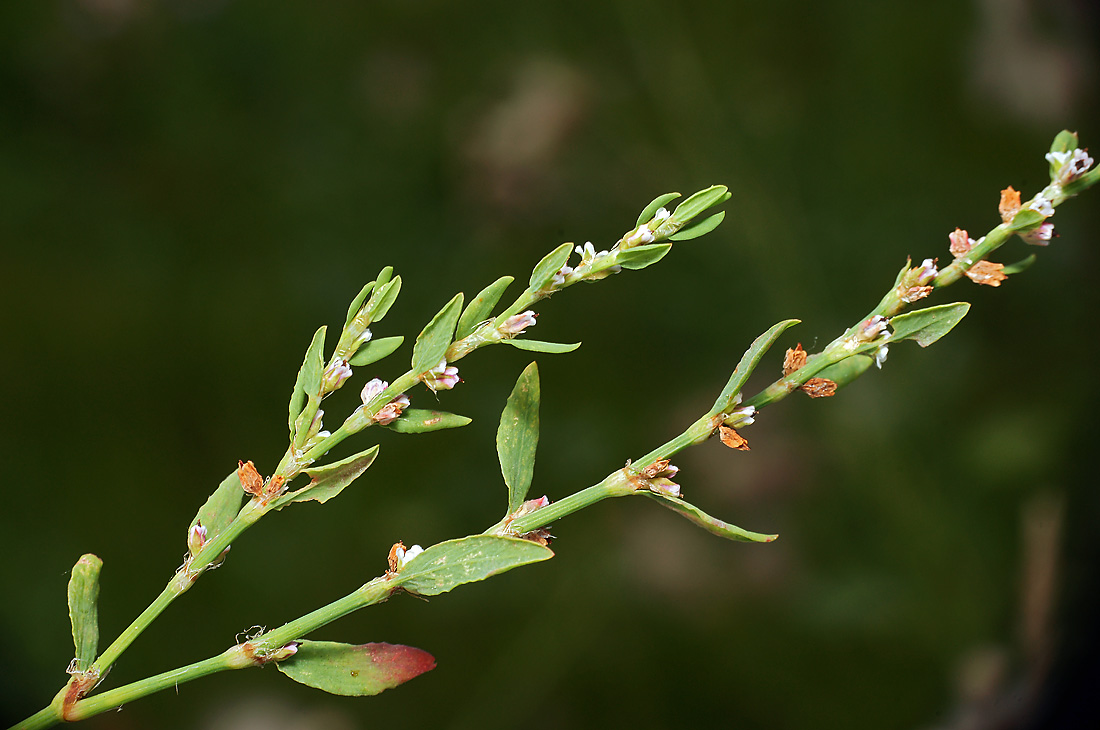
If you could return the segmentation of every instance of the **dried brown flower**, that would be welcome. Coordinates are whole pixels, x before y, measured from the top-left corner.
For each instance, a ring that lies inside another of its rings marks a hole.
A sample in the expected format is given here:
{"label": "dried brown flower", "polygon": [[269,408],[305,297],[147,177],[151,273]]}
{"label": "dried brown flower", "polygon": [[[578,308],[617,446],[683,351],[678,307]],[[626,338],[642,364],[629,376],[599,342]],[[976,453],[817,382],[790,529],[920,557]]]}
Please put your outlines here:
{"label": "dried brown flower", "polygon": [[950,244],[949,251],[953,256],[958,257],[963,255],[970,251],[973,244],[972,238],[970,239],[967,231],[962,229],[956,228],[954,232],[949,235]]}
{"label": "dried brown flower", "polygon": [[[722,425],[719,430],[720,438],[723,444],[730,448],[738,450],[746,451],[750,450],[747,440],[742,436],[739,433],[736,429]],[[788,349],[788,354],[792,351]]]}
{"label": "dried brown flower", "polygon": [[833,396],[837,389],[837,383],[828,379],[815,377],[807,381],[800,389],[812,398]]}
{"label": "dried brown flower", "polygon": [[239,480],[244,491],[255,496],[260,496],[263,492],[264,480],[255,467],[252,461],[243,462],[239,460],[239,466],[237,473]]}
{"label": "dried brown flower", "polygon": [[982,260],[966,271],[966,275],[975,283],[997,287],[1008,277],[1003,272],[1004,265],[1000,263],[996,263]]}
{"label": "dried brown flower", "polygon": [[787,376],[796,371],[805,365],[807,361],[807,354],[802,348],[801,343],[798,343],[795,348],[787,349],[783,365],[783,375]]}
{"label": "dried brown flower", "polygon": [[1009,223],[1015,216],[1021,206],[1021,198],[1020,193],[1010,186],[1001,191],[1001,196],[999,206],[999,212],[1004,223]]}

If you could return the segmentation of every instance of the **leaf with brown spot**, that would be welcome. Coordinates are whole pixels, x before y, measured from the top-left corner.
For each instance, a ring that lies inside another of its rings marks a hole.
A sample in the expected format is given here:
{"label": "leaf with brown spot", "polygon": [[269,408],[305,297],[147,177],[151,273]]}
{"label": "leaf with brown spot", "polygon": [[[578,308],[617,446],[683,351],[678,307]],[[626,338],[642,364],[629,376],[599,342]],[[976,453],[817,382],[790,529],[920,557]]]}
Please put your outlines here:
{"label": "leaf with brown spot", "polygon": [[1000,263],[996,263],[982,260],[966,271],[966,276],[976,283],[990,286],[997,287],[1008,277],[1003,273],[1004,265]]}
{"label": "leaf with brown spot", "polygon": [[837,389],[837,384],[833,381],[823,378],[818,377],[809,379],[800,389],[812,398],[827,397],[833,396]]}
{"label": "leaf with brown spot", "polygon": [[334,694],[348,696],[360,696],[375,695],[387,689],[398,686],[436,667],[435,658],[427,652],[413,647],[383,643],[370,643],[362,645],[352,645],[334,642],[312,641],[301,641],[295,654],[291,657],[275,664],[280,671],[295,681]]}
{"label": "leaf with brown spot", "polygon": [[747,440],[734,428],[723,425],[719,430],[721,442],[729,448],[744,451],[750,450]]}
{"label": "leaf with brown spot", "polygon": [[800,342],[795,348],[791,348],[786,351],[783,366],[783,375],[787,376],[803,367],[807,361],[807,354],[803,349]]}

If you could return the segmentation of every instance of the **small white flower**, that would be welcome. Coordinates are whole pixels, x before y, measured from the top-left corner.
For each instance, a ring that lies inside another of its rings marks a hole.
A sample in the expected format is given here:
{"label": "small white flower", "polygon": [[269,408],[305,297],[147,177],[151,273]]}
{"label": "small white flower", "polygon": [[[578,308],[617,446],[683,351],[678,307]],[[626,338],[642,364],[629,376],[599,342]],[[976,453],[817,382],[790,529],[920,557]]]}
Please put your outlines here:
{"label": "small white flower", "polygon": [[1077,179],[1092,167],[1094,161],[1085,150],[1076,148],[1071,151],[1047,153],[1046,158],[1056,169],[1055,177],[1058,184],[1063,185]]}
{"label": "small white flower", "polygon": [[653,220],[662,222],[672,216],[671,214],[666,208],[662,207],[655,212]]}
{"label": "small white flower", "polygon": [[888,344],[884,344],[879,347],[875,354],[874,359],[876,365],[880,370],[883,363],[886,361],[888,353]]}
{"label": "small white flower", "polygon": [[508,318],[498,329],[502,334],[509,335],[514,335],[523,333],[525,329],[536,324],[535,313],[530,310],[526,311]]}
{"label": "small white flower", "polygon": [[735,410],[724,422],[731,427],[742,427],[754,424],[754,418],[756,411],[755,406],[747,406],[747,407]]}
{"label": "small white flower", "polygon": [[406,549],[398,549],[397,554],[399,564],[399,568],[403,568],[425,550],[418,544]]}
{"label": "small white flower", "polygon": [[1028,204],[1027,208],[1038,212],[1045,217],[1048,217],[1053,215],[1055,211],[1052,201],[1040,194],[1039,194]]}
{"label": "small white flower", "polygon": [[338,389],[353,374],[352,369],[346,360],[335,360],[326,370],[322,378],[322,393],[329,393]]}
{"label": "small white flower", "polygon": [[378,378],[374,378],[367,383],[363,388],[361,392],[361,399],[364,405],[367,405],[385,390],[389,387],[389,383]]}
{"label": "small white flower", "polygon": [[881,315],[876,315],[863,322],[857,334],[860,340],[867,342],[877,339],[887,332],[888,319]]}
{"label": "small white flower", "polygon": [[561,287],[565,282],[566,277],[573,273],[574,269],[566,265],[556,273],[553,276],[551,285],[555,288]]}
{"label": "small white flower", "polygon": [[1021,238],[1030,245],[1047,246],[1054,235],[1054,224],[1045,222],[1033,230],[1027,233],[1021,234]]}
{"label": "small white flower", "polygon": [[916,283],[921,286],[926,285],[938,275],[938,270],[933,259],[924,259],[917,271],[916,278]]}
{"label": "small white flower", "polygon": [[641,226],[633,234],[626,239],[625,243],[631,246],[642,245],[652,243],[655,239],[655,234],[646,226]]}

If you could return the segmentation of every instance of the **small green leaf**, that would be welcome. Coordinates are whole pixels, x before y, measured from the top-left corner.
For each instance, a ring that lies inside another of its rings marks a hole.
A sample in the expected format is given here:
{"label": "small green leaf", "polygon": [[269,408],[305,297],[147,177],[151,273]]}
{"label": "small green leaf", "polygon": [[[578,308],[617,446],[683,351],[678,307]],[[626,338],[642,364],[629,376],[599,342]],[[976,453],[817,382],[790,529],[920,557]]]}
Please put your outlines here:
{"label": "small green leaf", "polygon": [[641,493],[657,501],[715,535],[737,541],[762,543],[774,541],[779,535],[773,534],[765,534],[748,531],[709,515],[693,505],[683,500],[666,495],[646,491]]}
{"label": "small green leaf", "polygon": [[529,286],[530,290],[534,292],[546,289],[552,281],[554,275],[565,266],[574,247],[573,243],[563,243],[544,257],[535,267],[530,277]]}
{"label": "small green leaf", "polygon": [[363,287],[363,288],[353,300],[349,306],[345,322],[345,327],[352,321],[376,285],[376,281],[371,281]]}
{"label": "small green leaf", "polygon": [[798,319],[790,319],[779,322],[757,338],[743,355],[726,385],[711,410],[711,414],[726,412],[733,408],[735,398],[763,356],[785,330],[799,323]]}
{"label": "small green leaf", "polygon": [[342,460],[321,466],[308,468],[303,471],[311,477],[310,483],[296,491],[285,494],[272,502],[272,509],[280,509],[291,503],[312,500],[323,503],[336,496],[364,472],[373,462],[377,455],[379,448],[377,445],[365,451]]}
{"label": "small green leaf", "polygon": [[680,193],[671,193],[660,195],[644,208],[637,220],[636,227],[648,222],[652,220],[658,209],[676,198],[680,197]]}
{"label": "small green leaf", "polygon": [[531,362],[518,378],[502,412],[496,438],[497,451],[502,473],[509,492],[508,513],[515,511],[524,501],[532,480],[539,433],[540,384],[537,363]]}
{"label": "small green leaf", "polygon": [[383,643],[370,643],[358,646],[334,642],[312,641],[301,640],[293,657],[276,663],[278,670],[296,682],[333,694],[347,696],[361,696],[376,695],[383,691],[400,685],[436,667],[434,656],[424,651],[413,647]]}
{"label": "small green leaf", "polygon": [[94,662],[97,653],[99,636],[97,603],[99,591],[99,576],[103,563],[95,554],[85,554],[78,561],[73,568],[67,591],[69,612],[75,649],[76,669],[81,672],[86,671]]}
{"label": "small green leaf", "polygon": [[511,339],[507,340],[501,340],[501,344],[506,344],[521,350],[557,354],[570,352],[580,347],[582,343],[554,343],[534,340],[522,339]]}
{"label": "small green leaf", "polygon": [[1055,137],[1050,148],[1050,152],[1063,152],[1070,151],[1078,147],[1079,142],[1077,134],[1068,130],[1062,130]]}
{"label": "small green leaf", "polygon": [[458,321],[456,339],[463,339],[473,332],[478,324],[489,318],[492,310],[499,301],[506,289],[515,279],[510,276],[503,276],[482,290],[468,305]]}
{"label": "small green leaf", "polygon": [[1023,208],[1016,213],[1009,226],[1009,230],[1015,233],[1021,233],[1029,231],[1041,224],[1046,218],[1040,213],[1030,208]]}
{"label": "small green leaf", "polygon": [[677,229],[708,209],[728,199],[728,188],[723,185],[715,185],[692,195],[678,205],[671,216],[670,221],[678,224]]}
{"label": "small green leaf", "polygon": [[404,336],[397,336],[368,341],[347,362],[353,366],[365,366],[381,360],[388,356],[398,349],[404,340]]}
{"label": "small green leaf", "polygon": [[669,237],[669,240],[676,241],[681,241],[690,240],[706,234],[714,230],[724,220],[725,214],[725,210],[708,217],[698,223],[682,229]]}
{"label": "small green leaf", "polygon": [[191,523],[189,529],[200,522],[206,530],[207,541],[212,540],[219,534],[232,522],[239,512],[246,494],[243,489],[235,469],[222,481],[217,489],[213,492],[200,509]]}
{"label": "small green leaf", "polygon": [[392,277],[393,271],[393,266],[386,266],[381,270],[376,278],[377,287],[382,287],[389,283]]}
{"label": "small green leaf", "polygon": [[874,362],[874,358],[870,356],[861,354],[854,354],[834,364],[822,369],[815,376],[835,382],[838,388],[845,386],[863,374]]}
{"label": "small green leaf", "polygon": [[914,340],[922,347],[927,347],[948,333],[967,313],[970,307],[970,303],[958,302],[956,303],[929,307],[893,317],[890,321],[890,326],[893,330],[892,342],[910,339]]}
{"label": "small green leaf", "polygon": [[378,283],[369,303],[369,321],[373,323],[382,320],[396,300],[400,292],[402,283],[402,277],[398,276],[385,284]]}
{"label": "small green leaf", "polygon": [[427,371],[437,366],[444,357],[447,349],[451,343],[454,330],[462,309],[464,295],[460,292],[453,297],[433,318],[417,337],[412,356],[412,372],[419,374]]}
{"label": "small green leaf", "polygon": [[521,539],[482,535],[478,535],[439,543],[430,547],[409,562],[398,575],[397,580],[405,589],[417,595],[430,596],[447,592],[462,584],[480,581],[517,567],[550,559],[554,554],[551,550],[537,543]]}
{"label": "small green leaf", "polygon": [[304,409],[307,397],[319,394],[324,367],[323,354],[326,326],[322,326],[316,332],[306,353],[295,383],[289,405],[289,415],[288,424],[290,431],[291,439],[294,440],[296,432],[295,422]]}
{"label": "small green leaf", "polygon": [[401,416],[383,427],[399,433],[422,433],[465,426],[471,422],[470,418],[451,413],[439,411],[418,409],[406,409]]}
{"label": "small green leaf", "polygon": [[1019,273],[1029,268],[1037,260],[1037,256],[1033,253],[1021,260],[1011,265],[1007,265],[1002,269],[1002,273],[1006,275],[1011,275]]}
{"label": "small green leaf", "polygon": [[672,244],[651,244],[618,251],[614,260],[625,269],[638,270],[643,269],[661,260],[672,248]]}

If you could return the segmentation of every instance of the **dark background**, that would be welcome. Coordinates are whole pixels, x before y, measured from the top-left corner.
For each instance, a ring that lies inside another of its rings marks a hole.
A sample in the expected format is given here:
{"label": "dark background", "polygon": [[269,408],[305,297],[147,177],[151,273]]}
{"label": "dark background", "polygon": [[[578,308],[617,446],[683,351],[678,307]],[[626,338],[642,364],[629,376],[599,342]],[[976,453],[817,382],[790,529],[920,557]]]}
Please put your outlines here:
{"label": "dark background", "polygon": [[[46,0],[0,5],[0,239],[3,243],[3,409],[2,712],[13,721],[48,703],[73,652],[64,598],[68,571],[83,551],[104,558],[100,612],[104,647],[154,597],[182,559],[186,526],[208,493],[243,457],[269,472],[285,448],[286,397],[315,326],[339,325],[350,297],[386,263],[406,279],[401,299],[375,335],[414,334],[457,289],[471,295],[505,272],[523,279],[541,255],[563,240],[609,247],[655,194],[729,184],[729,217],[714,235],[677,246],[661,265],[570,290],[539,307],[538,338],[586,343],[573,355],[539,357],[543,381],[542,442],[533,493],[558,498],[589,484],[676,433],[707,408],[749,341],[779,319],[801,317],[749,385],[753,393],[776,376],[785,346],[820,347],[875,304],[907,256],[947,258],[947,233],[959,225],[977,236],[997,223],[997,192],[1010,183],[1030,197],[1047,182],[1043,152],[1062,127],[1098,148],[1096,16],[1086,2],[694,2],[268,3],[240,1]],[[746,454],[710,442],[678,458],[686,498],[748,529],[782,533],[774,545],[736,545],[706,534],[646,500],[607,502],[557,524],[556,559],[424,602],[405,596],[329,625],[314,638],[415,644],[435,654],[439,669],[374,699],[326,697],[268,669],[209,677],[89,720],[87,728],[630,727],[909,728],[1094,727],[1098,508],[1093,468],[1099,190],[1058,210],[1059,237],[1033,268],[996,289],[961,282],[932,301],[973,301],[972,315],[935,348],[895,345],[886,364],[831,400],[788,399],[760,415]],[[505,499],[492,442],[498,413],[529,353],[495,347],[460,363],[465,382],[438,402],[476,420],[468,429],[415,437],[370,431],[348,448],[382,442],[381,460],[338,501],[275,513],[236,543],[225,567],[202,580],[123,655],[105,688],[219,653],[252,625],[277,626],[346,593],[383,570],[391,542],[429,543],[482,530],[500,517]],[[408,348],[353,380],[402,373]],[[352,391],[325,403],[333,422],[354,407]],[[996,255],[1008,264],[1030,252],[1017,240]]]}

